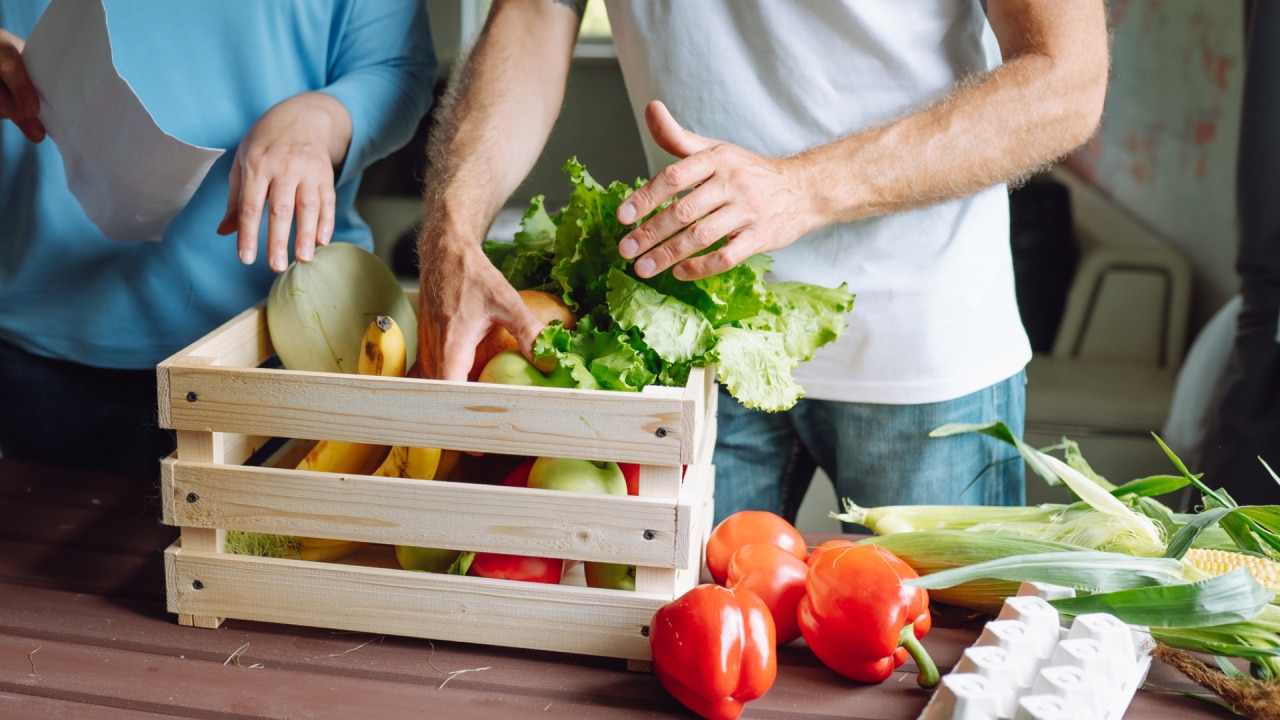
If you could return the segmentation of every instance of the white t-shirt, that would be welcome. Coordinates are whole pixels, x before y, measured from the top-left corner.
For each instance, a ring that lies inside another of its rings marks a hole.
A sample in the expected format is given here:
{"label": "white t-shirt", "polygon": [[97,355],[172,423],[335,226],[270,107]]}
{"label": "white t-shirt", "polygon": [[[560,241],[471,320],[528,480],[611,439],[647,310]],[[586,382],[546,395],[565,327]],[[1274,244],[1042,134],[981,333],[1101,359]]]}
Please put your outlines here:
{"label": "white t-shirt", "polygon": [[[900,117],[941,98],[966,76],[991,70],[1000,63],[998,46],[977,0],[607,0],[615,43],[652,172],[674,160],[651,141],[643,121],[643,106],[651,100],[662,100],[682,126],[700,135],[726,141],[771,157],[794,153]],[[945,202],[903,213],[819,229],[774,253],[772,279],[802,281],[832,287],[846,282],[857,298],[844,335],[794,372],[809,398],[892,404],[917,404],[954,399],[1006,379],[1024,367],[1032,352],[1017,309],[1009,238],[1007,190],[1002,184],[962,200]]]}

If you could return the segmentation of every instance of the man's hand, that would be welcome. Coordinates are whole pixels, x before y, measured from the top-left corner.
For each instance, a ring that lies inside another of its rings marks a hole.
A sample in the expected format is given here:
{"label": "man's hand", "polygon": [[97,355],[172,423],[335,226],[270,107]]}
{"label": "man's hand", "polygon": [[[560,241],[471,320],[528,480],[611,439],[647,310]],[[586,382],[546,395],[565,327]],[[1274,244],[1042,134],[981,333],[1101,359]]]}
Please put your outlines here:
{"label": "man's hand", "polygon": [[38,143],[45,138],[46,132],[42,124],[37,118],[40,108],[39,96],[28,75],[22,55],[26,42],[9,32],[0,28],[0,119],[10,119],[30,141]]}
{"label": "man's hand", "polygon": [[237,251],[243,263],[252,264],[256,259],[261,218],[267,212],[267,255],[270,268],[279,273],[288,267],[288,238],[296,216],[295,256],[299,262],[310,262],[316,246],[330,243],[335,223],[335,169],[345,157],[351,134],[351,118],[338,100],[322,93],[306,93],[288,99],[271,108],[252,126],[240,144],[232,165],[226,214],[217,228],[219,234],[237,233]]}
{"label": "man's hand", "polygon": [[[640,277],[650,277],[674,265],[673,275],[682,280],[695,280],[723,272],[754,255],[784,247],[820,224],[810,211],[809,196],[801,182],[797,158],[766,158],[736,146],[704,138],[682,128],[662,103],[655,101],[646,106],[646,123],[658,146],[680,159],[664,169],[631,196],[618,210],[618,220],[628,225],[650,213],[667,200],[688,192],[621,240],[619,250],[624,257],[637,259],[634,270]],[[729,241],[714,253],[693,257],[724,236]]]}
{"label": "man's hand", "polygon": [[[422,242],[418,246],[426,251],[419,263],[434,268],[431,281],[420,286],[418,361],[422,377],[454,381],[466,381],[474,361],[476,348],[492,328],[500,326],[509,330],[527,356],[544,324],[524,303],[517,292],[475,243]],[[427,226],[423,232],[432,232]]]}

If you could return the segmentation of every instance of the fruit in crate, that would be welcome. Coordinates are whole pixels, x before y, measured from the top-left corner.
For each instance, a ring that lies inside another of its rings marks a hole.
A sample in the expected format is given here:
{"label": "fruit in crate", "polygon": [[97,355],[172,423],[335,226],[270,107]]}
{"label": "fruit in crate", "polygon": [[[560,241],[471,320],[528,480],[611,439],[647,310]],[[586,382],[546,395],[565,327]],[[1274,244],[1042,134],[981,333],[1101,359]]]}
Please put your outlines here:
{"label": "fruit in crate", "polygon": [[557,367],[549,372],[544,372],[530,362],[517,350],[505,350],[495,355],[483,368],[477,376],[477,382],[513,385],[567,388],[577,387],[577,383],[568,367]]}
{"label": "fruit in crate", "polygon": [[[577,318],[560,296],[542,290],[526,289],[519,291],[519,295],[526,305],[540,321],[548,324],[559,320],[566,328],[573,329],[576,325]],[[492,329],[476,348],[473,366],[468,376],[469,380],[476,381],[485,365],[498,353],[510,350],[518,350],[518,341],[504,328],[499,326]]]}
{"label": "fruit in crate", "polygon": [[552,489],[592,493],[627,495],[626,481],[622,472],[617,463],[566,458],[539,457],[535,460],[530,468],[527,486],[531,488]]}
{"label": "fruit in crate", "polygon": [[559,584],[563,575],[565,562],[561,559],[476,551],[465,574],[473,576],[550,584]]}
{"label": "fruit in crate", "polygon": [[463,552],[449,549],[405,546],[396,546],[395,553],[397,561],[402,569],[436,573],[447,573]]}
{"label": "fruit in crate", "polygon": [[[565,458],[540,457],[534,461],[529,472],[528,487],[602,494],[628,495],[627,479],[618,463]],[[630,564],[587,561],[582,564],[587,585],[591,587],[635,590],[636,567]]]}
{"label": "fruit in crate", "polygon": [[294,263],[274,280],[266,304],[267,325],[271,341],[281,362],[286,369],[331,372],[356,372],[363,337],[371,318],[381,315],[393,317],[404,335],[407,365],[413,365],[417,350],[417,316],[400,283],[383,261],[371,252],[351,243],[336,242],[316,249],[312,260],[307,263]]}

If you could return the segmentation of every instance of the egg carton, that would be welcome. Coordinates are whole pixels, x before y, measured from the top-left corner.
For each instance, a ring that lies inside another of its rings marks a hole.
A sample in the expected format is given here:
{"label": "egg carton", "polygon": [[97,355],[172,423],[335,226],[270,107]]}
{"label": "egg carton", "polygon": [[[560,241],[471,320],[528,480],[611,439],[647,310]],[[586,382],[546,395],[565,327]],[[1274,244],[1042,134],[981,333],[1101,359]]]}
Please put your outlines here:
{"label": "egg carton", "polygon": [[945,676],[917,720],[1119,720],[1147,676],[1155,643],[1145,628],[1130,626],[1109,613],[1080,614],[1068,623],[1048,601],[1075,595],[1073,589],[1039,583],[1023,583],[1016,597],[1007,598],[997,618],[986,623],[977,641],[965,651],[951,672]]}

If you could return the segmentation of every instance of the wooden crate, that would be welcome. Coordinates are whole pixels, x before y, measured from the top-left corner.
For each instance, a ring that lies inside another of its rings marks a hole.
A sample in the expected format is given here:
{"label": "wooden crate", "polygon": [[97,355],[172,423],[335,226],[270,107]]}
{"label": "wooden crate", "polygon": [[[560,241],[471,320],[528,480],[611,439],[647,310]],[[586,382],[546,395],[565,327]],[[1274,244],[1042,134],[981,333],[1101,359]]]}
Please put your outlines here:
{"label": "wooden crate", "polygon": [[[252,308],[158,365],[160,424],[177,432],[177,452],[162,462],[163,520],[182,529],[180,537],[166,552],[167,605],[182,624],[213,628],[231,618],[626,658],[641,666],[650,659],[647,627],[656,609],[699,583],[712,512],[716,395],[713,371],[696,369],[685,388],[649,388],[640,393],[573,390],[293,371],[263,366],[273,357],[263,306]],[[566,457],[640,463],[640,496],[604,496],[557,491],[300,471],[293,466],[310,441],[322,439],[521,455]],[[234,530],[636,564],[637,588],[635,592],[404,571],[399,569],[244,556],[225,552],[225,531]],[[283,437],[295,448],[282,463],[247,464],[265,445]]]}

